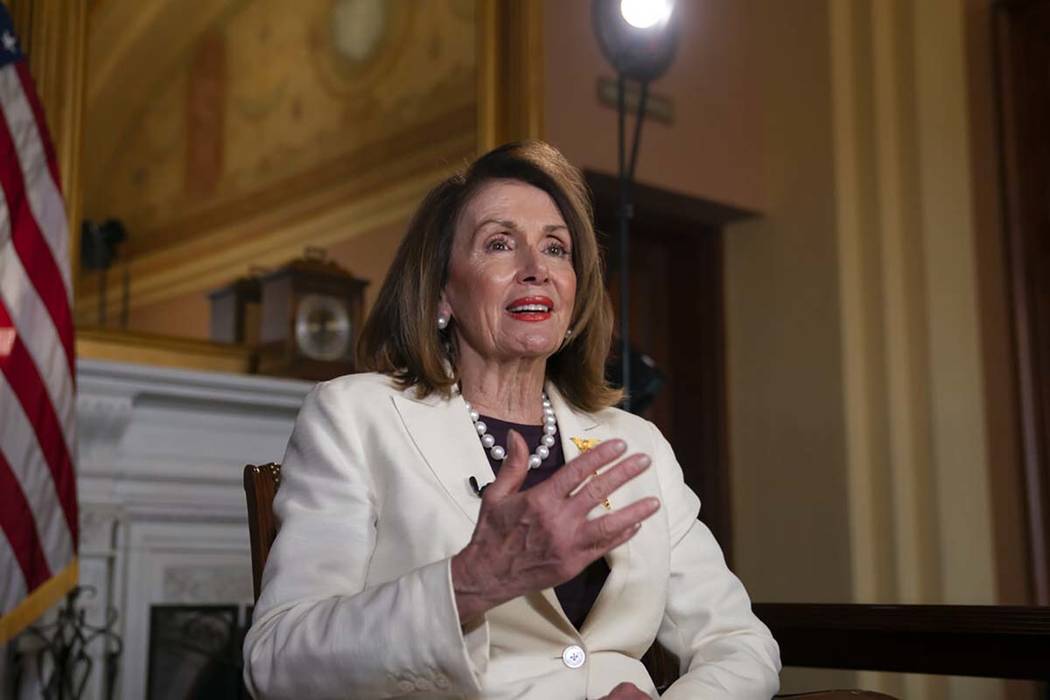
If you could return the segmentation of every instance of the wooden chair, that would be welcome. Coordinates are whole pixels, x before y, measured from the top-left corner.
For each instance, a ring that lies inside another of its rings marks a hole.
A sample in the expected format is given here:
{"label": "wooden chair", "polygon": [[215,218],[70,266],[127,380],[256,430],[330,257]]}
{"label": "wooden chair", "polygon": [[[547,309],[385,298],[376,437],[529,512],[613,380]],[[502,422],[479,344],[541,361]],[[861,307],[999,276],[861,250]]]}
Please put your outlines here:
{"label": "wooden chair", "polygon": [[[271,463],[259,466],[247,465],[244,470],[243,478],[246,495],[251,549],[254,593],[257,601],[260,592],[263,569],[271,547],[277,533],[277,529],[272,507],[273,500],[281,481],[281,468],[279,464]],[[658,688],[667,688],[677,677],[677,660],[655,643],[642,659]],[[796,698],[804,700],[895,700],[890,696],[873,692],[854,690],[840,690],[777,696],[781,698]]]}
{"label": "wooden chair", "polygon": [[243,481],[246,494],[252,563],[254,596],[257,602],[260,593],[263,570],[270,550],[277,533],[276,523],[273,512],[273,500],[280,484],[281,466],[273,462],[259,466],[247,465],[244,470]]}

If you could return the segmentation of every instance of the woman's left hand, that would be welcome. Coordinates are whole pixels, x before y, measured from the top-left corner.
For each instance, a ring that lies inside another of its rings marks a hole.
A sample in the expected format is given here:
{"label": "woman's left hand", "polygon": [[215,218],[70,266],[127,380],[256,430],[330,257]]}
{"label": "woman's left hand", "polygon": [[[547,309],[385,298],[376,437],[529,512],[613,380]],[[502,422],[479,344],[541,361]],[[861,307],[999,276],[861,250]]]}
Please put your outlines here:
{"label": "woman's left hand", "polygon": [[629,682],[623,682],[616,686],[610,693],[599,700],[652,700],[651,696],[641,690],[635,685]]}
{"label": "woman's left hand", "polygon": [[621,439],[608,440],[568,462],[547,480],[524,492],[519,491],[528,472],[528,447],[520,434],[512,430],[508,434],[508,455],[494,482],[486,487],[474,533],[466,547],[451,559],[450,569],[457,611],[463,624],[514,598],[556,586],[576,576],[593,561],[632,538],[645,520],[658,510],[660,503],[656,497],[644,498],[590,520],[589,513],[609,495],[650,467],[650,458],[643,454],[630,455],[592,479],[597,470],[623,456],[627,446]]}

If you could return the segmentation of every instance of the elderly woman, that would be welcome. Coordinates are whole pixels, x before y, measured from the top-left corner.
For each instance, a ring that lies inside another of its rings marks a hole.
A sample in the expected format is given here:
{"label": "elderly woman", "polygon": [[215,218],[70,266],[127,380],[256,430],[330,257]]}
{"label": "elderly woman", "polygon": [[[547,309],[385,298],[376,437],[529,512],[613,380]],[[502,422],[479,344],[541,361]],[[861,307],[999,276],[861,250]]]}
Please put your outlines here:
{"label": "elderly woman", "polygon": [[373,371],[320,384],[305,401],[288,447],[274,510],[281,525],[265,570],[260,598],[245,643],[245,678],[255,696],[290,698],[435,698],[622,699],[656,697],[655,685],[639,659],[656,639],[679,659],[682,675],[663,698],[769,698],[778,687],[778,646],[751,610],[748,596],[698,515],[699,499],[686,485],[670,446],[650,422],[612,407],[621,396],[602,377],[613,325],[586,189],[580,174],[553,147],[535,142],[499,147],[435,188],[422,203],[395,258],[361,338],[360,360]]}

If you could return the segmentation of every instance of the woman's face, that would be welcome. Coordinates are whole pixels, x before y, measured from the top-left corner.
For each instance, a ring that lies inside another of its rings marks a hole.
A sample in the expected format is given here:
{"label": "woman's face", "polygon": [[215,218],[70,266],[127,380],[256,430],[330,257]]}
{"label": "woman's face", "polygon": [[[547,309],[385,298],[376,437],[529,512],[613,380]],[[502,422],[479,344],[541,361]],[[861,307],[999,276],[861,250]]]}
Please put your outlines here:
{"label": "woman's face", "polygon": [[576,287],[576,277],[572,261],[572,238],[555,202],[543,190],[516,180],[494,180],[482,186],[463,209],[456,224],[447,280],[440,305],[442,312],[452,317],[459,342],[466,345],[482,358],[503,361],[520,358],[549,357],[561,347],[572,317]]}

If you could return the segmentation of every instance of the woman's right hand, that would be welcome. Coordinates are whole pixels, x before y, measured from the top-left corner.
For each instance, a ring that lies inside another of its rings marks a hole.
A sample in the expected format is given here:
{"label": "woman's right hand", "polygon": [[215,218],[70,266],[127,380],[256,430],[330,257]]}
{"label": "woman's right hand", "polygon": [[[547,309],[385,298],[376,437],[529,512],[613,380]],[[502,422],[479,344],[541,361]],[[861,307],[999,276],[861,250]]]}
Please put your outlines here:
{"label": "woman's right hand", "polygon": [[606,440],[568,463],[546,481],[526,491],[519,491],[528,470],[528,448],[523,438],[513,430],[509,434],[508,455],[496,479],[484,490],[478,522],[469,544],[451,560],[451,576],[461,623],[467,623],[490,609],[516,597],[561,584],[577,575],[589,564],[630,539],[643,521],[659,510],[659,499],[645,498],[603,516],[589,520],[588,513],[629,480],[644,472],[651,462],[647,454],[633,454],[600,475],[587,481],[597,470],[623,455],[627,445],[621,440]]}

